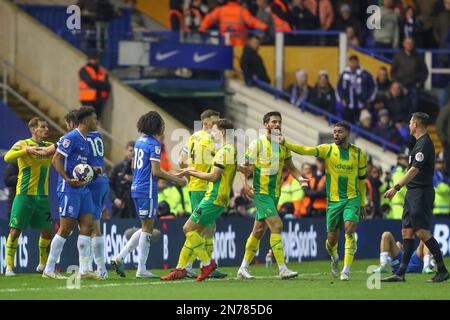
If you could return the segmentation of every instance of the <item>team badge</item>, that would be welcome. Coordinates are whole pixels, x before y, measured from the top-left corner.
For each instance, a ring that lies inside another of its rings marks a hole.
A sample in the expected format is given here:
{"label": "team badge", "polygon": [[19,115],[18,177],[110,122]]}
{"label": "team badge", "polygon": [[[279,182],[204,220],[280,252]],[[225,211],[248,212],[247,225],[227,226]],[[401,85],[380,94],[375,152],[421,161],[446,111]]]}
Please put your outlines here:
{"label": "team badge", "polygon": [[159,146],[155,146],[155,153],[159,155],[161,152],[161,147]]}
{"label": "team badge", "polygon": [[63,142],[63,144],[62,144],[64,148],[68,148],[70,146],[71,142],[69,139],[64,139]]}
{"label": "team badge", "polygon": [[416,154],[415,157],[416,161],[421,162],[424,160],[424,154],[421,152],[420,152]]}

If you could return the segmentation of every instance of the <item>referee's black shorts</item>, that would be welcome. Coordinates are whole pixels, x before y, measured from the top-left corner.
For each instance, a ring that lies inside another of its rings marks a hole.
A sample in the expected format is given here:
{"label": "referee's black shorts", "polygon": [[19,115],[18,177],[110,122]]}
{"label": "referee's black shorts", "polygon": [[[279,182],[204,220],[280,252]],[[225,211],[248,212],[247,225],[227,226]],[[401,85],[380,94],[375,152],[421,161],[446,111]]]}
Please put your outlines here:
{"label": "referee's black shorts", "polygon": [[430,230],[432,217],[433,217],[433,210],[435,194],[434,188],[431,187],[427,188],[416,188],[407,190],[406,194],[402,219],[402,227],[405,229],[415,229],[413,230],[423,229]]}

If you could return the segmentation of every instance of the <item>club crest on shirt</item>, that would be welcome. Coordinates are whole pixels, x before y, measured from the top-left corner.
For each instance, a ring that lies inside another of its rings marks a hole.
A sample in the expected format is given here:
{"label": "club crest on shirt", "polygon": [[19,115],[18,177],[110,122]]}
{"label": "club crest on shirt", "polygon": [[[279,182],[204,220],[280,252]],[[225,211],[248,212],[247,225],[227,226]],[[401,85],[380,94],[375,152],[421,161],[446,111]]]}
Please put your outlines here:
{"label": "club crest on shirt", "polygon": [[64,148],[68,148],[70,146],[71,142],[69,139],[64,139],[63,142],[63,144],[62,144]]}
{"label": "club crest on shirt", "polygon": [[159,155],[161,152],[161,147],[159,146],[155,146],[155,153]]}
{"label": "club crest on shirt", "polygon": [[421,152],[420,152],[416,154],[415,157],[416,161],[421,162],[424,160],[424,154]]}

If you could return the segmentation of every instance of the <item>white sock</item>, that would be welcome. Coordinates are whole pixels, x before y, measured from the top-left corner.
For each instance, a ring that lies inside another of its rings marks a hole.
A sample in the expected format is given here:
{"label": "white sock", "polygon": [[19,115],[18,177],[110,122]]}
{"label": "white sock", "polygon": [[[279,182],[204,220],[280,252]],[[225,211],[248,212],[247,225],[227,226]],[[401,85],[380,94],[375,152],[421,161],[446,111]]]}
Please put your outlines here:
{"label": "white sock", "polygon": [[426,267],[430,268],[431,266],[431,255],[427,255],[429,254],[423,256],[425,257],[423,259],[424,263],[424,268],[428,268]]}
{"label": "white sock", "polygon": [[89,236],[83,235],[79,235],[78,238],[77,244],[79,255],[79,273],[85,273],[89,271],[88,265],[91,248],[91,237]]}
{"label": "white sock", "polygon": [[280,264],[278,265],[279,269],[280,272],[286,270],[287,268],[288,267],[284,264]]}
{"label": "white sock", "polygon": [[52,273],[54,272],[56,263],[59,259],[64,245],[66,241],[66,239],[56,234],[53,238],[51,243],[50,250],[46,266],[44,272],[47,273]]}
{"label": "white sock", "polygon": [[250,263],[244,260],[243,260],[241,264],[241,268],[248,268],[250,264]]}
{"label": "white sock", "polygon": [[93,254],[97,268],[97,272],[102,272],[106,271],[105,260],[104,239],[103,235],[92,238],[92,248]]}
{"label": "white sock", "polygon": [[[91,247],[89,258],[88,261],[88,270],[91,272],[93,272],[93,264],[94,260],[93,251]],[[91,243],[92,245],[92,240]]]}
{"label": "white sock", "polygon": [[134,233],[121,251],[118,256],[121,260],[124,260],[129,254],[131,252],[138,247],[139,241],[141,235],[142,229],[139,229]]}
{"label": "white sock", "polygon": [[350,270],[350,266],[346,265],[344,265],[342,272],[345,273],[347,273],[348,274]]}
{"label": "white sock", "polygon": [[148,256],[150,249],[150,241],[152,234],[150,233],[144,232],[142,231],[139,239],[138,250],[139,254],[138,263],[138,272],[141,273],[146,271],[146,264]]}
{"label": "white sock", "polygon": [[193,264],[190,262],[188,262],[187,266],[186,264],[186,269],[192,269]]}
{"label": "white sock", "polygon": [[385,266],[386,266],[388,262],[389,254],[388,252],[381,252],[380,255],[380,265],[384,267]]}

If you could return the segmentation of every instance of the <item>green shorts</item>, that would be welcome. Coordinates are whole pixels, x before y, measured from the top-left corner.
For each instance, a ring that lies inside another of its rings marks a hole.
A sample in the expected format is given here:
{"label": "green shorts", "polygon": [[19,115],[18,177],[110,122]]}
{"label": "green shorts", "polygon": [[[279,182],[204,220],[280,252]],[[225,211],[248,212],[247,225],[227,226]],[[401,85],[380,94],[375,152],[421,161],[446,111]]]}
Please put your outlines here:
{"label": "green shorts", "polygon": [[279,197],[274,197],[270,195],[260,194],[255,194],[253,199],[256,209],[256,214],[255,219],[259,221],[260,221],[272,216],[278,216],[277,207],[279,199]]}
{"label": "green shorts", "polygon": [[48,230],[52,229],[51,210],[48,196],[16,195],[12,206],[9,226],[16,229],[23,230],[30,228],[33,229],[44,230]]}
{"label": "green shorts", "polygon": [[189,191],[189,195],[191,206],[191,212],[194,212],[196,208],[197,208],[204,197],[206,193],[206,191]]}
{"label": "green shorts", "polygon": [[356,198],[338,201],[328,201],[327,206],[327,213],[326,217],[327,227],[327,232],[332,232],[338,229],[342,229],[343,223],[346,221],[352,221],[356,223],[360,222],[359,221],[360,209],[360,198],[356,196]]}
{"label": "green shorts", "polygon": [[210,228],[214,226],[216,221],[221,215],[225,209],[224,207],[215,205],[210,202],[206,200],[202,200],[196,210],[190,215],[190,220],[207,228]]}

